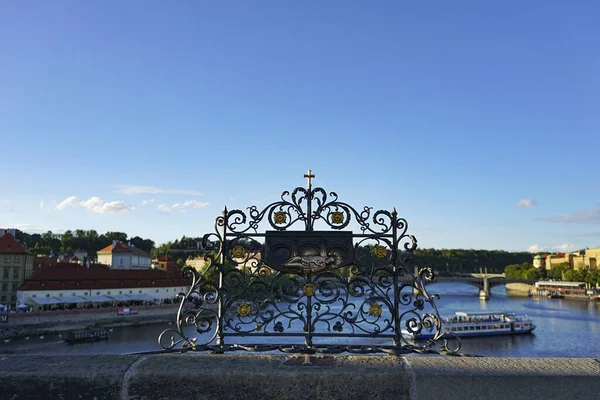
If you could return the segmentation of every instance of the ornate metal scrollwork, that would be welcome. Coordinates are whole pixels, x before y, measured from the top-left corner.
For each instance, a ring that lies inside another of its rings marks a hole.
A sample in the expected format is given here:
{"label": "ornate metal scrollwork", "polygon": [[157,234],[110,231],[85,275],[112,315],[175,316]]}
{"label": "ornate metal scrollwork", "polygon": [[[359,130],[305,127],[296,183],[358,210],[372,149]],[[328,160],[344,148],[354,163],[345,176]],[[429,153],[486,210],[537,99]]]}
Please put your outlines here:
{"label": "ornate metal scrollwork", "polygon": [[[456,353],[460,348],[460,340],[442,331],[442,320],[434,301],[440,297],[426,292],[425,283],[433,279],[432,270],[425,268],[415,272],[412,263],[412,255],[417,246],[417,238],[407,233],[409,223],[398,216],[395,209],[374,211],[370,206],[358,210],[340,200],[335,192],[329,192],[309,184],[308,188],[299,187],[290,192],[283,192],[281,199],[261,209],[251,205],[246,211],[225,209],[215,221],[215,232],[204,236],[203,242],[215,241],[219,244],[214,254],[205,255],[207,267],[200,272],[187,266],[182,273],[192,281],[188,293],[181,293],[175,328],[166,330],[159,336],[159,344],[166,350],[176,349],[223,352],[236,350],[253,351],[280,351],[290,353],[370,353],[383,352],[391,354],[422,353],[437,351]],[[434,327],[434,337],[426,342],[412,341],[409,337]],[[304,338],[303,344],[276,343],[294,337]],[[240,337],[260,338],[260,344],[241,343]],[[315,223],[329,227],[331,231],[314,231]],[[359,232],[342,231],[352,223],[358,227]],[[333,338],[334,344],[319,342]],[[259,231],[264,226],[272,230]],[[299,231],[290,229],[300,225]],[[359,339],[368,343],[355,343]]]}

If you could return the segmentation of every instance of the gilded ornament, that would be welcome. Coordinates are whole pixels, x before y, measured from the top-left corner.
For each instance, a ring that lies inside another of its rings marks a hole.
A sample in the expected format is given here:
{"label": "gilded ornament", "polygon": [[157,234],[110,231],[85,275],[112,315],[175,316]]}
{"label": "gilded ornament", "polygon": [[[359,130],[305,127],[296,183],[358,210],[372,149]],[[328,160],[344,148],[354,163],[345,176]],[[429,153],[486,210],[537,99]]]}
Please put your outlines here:
{"label": "gilded ornament", "polygon": [[243,317],[250,315],[251,309],[250,305],[243,303],[238,305],[237,310],[238,316]]}
{"label": "gilded ornament", "polygon": [[279,211],[274,213],[274,220],[275,224],[285,224],[287,220],[287,216],[285,212],[281,211]]}
{"label": "gilded ornament", "polygon": [[370,305],[369,310],[369,314],[375,317],[380,317],[382,313],[382,307],[378,304],[374,303]]}
{"label": "gilded ornament", "polygon": [[236,246],[231,250],[231,254],[233,258],[241,258],[245,256],[245,249],[241,246]]}
{"label": "gilded ornament", "polygon": [[375,257],[380,258],[384,258],[387,254],[387,250],[385,247],[378,245],[377,245],[372,248],[372,253]]}
{"label": "gilded ornament", "polygon": [[303,290],[306,295],[310,297],[313,296],[316,292],[316,288],[314,284],[309,283],[304,286]]}
{"label": "gilded ornament", "polygon": [[344,221],[344,215],[343,213],[339,211],[336,211],[331,213],[331,220],[333,224],[342,224]]}

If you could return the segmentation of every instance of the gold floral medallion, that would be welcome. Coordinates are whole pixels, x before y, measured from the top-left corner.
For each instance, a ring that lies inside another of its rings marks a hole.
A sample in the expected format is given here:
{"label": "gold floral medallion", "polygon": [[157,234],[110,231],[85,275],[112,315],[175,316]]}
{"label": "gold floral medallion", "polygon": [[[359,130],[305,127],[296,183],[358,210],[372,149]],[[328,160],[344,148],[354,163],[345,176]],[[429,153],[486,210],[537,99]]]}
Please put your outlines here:
{"label": "gold floral medallion", "polygon": [[375,257],[380,258],[384,258],[387,254],[387,250],[385,247],[378,245],[377,245],[372,248],[372,253]]}
{"label": "gold floral medallion", "polygon": [[243,317],[250,315],[251,309],[250,305],[243,303],[238,305],[237,310],[238,316]]}
{"label": "gold floral medallion", "polygon": [[287,216],[285,212],[281,211],[279,211],[274,213],[274,222],[279,225],[281,224],[285,224],[287,220]]}
{"label": "gold floral medallion", "polygon": [[241,258],[245,256],[245,249],[241,246],[235,246],[231,251],[231,256],[234,258]]}
{"label": "gold floral medallion", "polygon": [[382,309],[381,305],[374,303],[369,306],[369,314],[375,317],[380,317],[382,313]]}
{"label": "gold floral medallion", "polygon": [[309,283],[304,286],[303,290],[306,295],[310,297],[313,296],[316,292],[316,288],[314,284]]}
{"label": "gold floral medallion", "polygon": [[331,220],[333,224],[342,224],[344,221],[344,215],[343,213],[339,211],[336,211],[331,213]]}

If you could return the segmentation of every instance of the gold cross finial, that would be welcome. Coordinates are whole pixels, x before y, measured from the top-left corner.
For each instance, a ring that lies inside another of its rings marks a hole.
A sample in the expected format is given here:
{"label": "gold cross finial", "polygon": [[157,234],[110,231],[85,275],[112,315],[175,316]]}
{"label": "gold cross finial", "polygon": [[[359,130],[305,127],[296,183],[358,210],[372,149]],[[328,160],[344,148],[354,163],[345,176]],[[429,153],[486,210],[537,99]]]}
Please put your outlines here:
{"label": "gold cross finial", "polygon": [[304,174],[304,178],[306,178],[308,179],[308,183],[307,185],[308,189],[311,189],[312,185],[312,178],[316,178],[316,176],[312,173],[313,172],[309,169],[307,174]]}

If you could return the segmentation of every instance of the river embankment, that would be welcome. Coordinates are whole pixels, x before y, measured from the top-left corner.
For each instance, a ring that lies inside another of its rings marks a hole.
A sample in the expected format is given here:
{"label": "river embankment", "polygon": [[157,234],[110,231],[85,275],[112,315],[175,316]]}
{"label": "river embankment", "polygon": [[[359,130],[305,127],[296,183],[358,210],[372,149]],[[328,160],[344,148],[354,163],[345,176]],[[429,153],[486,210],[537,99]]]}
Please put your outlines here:
{"label": "river embankment", "polygon": [[71,330],[95,327],[103,327],[112,328],[150,324],[174,322],[177,314],[178,305],[137,306],[138,314],[118,315],[118,308],[110,308],[86,310],[67,310],[10,314],[8,323],[0,324],[0,339],[6,339],[49,334],[57,334]]}

